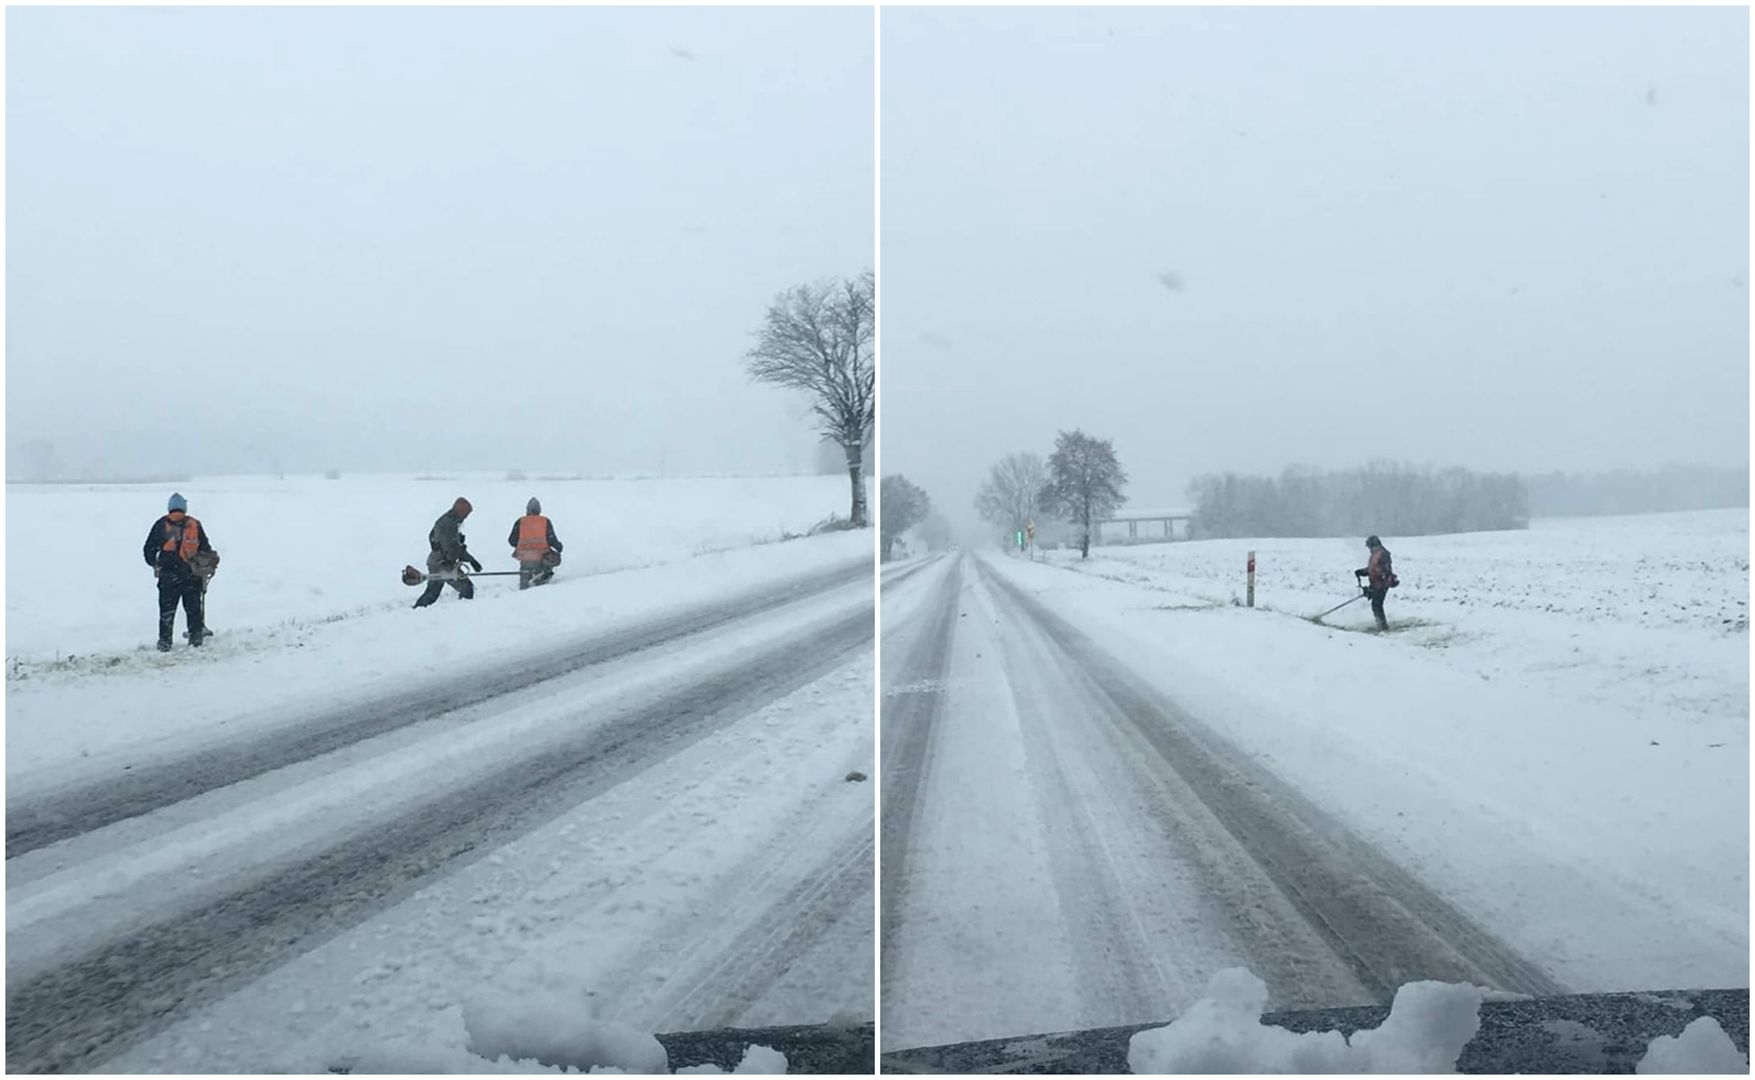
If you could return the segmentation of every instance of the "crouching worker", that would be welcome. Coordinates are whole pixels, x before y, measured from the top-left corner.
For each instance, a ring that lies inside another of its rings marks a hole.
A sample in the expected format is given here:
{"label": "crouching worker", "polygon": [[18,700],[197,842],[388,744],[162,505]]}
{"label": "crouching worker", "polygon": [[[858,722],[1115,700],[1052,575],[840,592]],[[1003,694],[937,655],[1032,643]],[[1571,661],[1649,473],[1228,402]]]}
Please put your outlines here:
{"label": "crouching worker", "polygon": [[178,493],[172,493],[167,504],[167,513],[153,524],[143,547],[145,562],[154,569],[159,595],[159,621],[157,649],[162,652],[171,651],[177,606],[182,602],[191,646],[200,647],[206,635],[203,610],[203,583],[217,565],[217,556],[201,523],[187,514],[187,501]]}
{"label": "crouching worker", "polygon": [[450,509],[438,517],[429,533],[430,553],[427,560],[429,577],[426,588],[414,604],[416,609],[434,604],[448,582],[463,599],[473,599],[473,583],[457,572],[465,562],[478,572],[483,566],[467,550],[465,537],[460,531],[462,523],[473,510],[467,499],[458,497]]}
{"label": "crouching worker", "polygon": [[548,583],[561,561],[562,544],[556,535],[551,521],[542,515],[540,502],[533,497],[528,501],[526,515],[518,519],[514,524],[508,538],[520,567],[520,590]]}

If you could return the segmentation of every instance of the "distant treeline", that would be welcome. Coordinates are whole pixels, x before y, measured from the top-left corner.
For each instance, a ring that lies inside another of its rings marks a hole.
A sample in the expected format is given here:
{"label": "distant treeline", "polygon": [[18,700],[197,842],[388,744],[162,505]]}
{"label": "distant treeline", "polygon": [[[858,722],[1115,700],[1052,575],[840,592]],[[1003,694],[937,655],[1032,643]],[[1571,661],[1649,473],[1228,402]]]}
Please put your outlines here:
{"label": "distant treeline", "polygon": [[93,472],[74,476],[59,476],[51,478],[8,476],[5,482],[47,485],[92,486],[163,484],[178,484],[191,482],[191,475],[182,473],[147,473],[129,474]]}
{"label": "distant treeline", "polygon": [[1750,468],[1669,465],[1653,472],[1620,471],[1588,474],[1554,472],[1530,476],[1527,480],[1531,512],[1542,517],[1605,515],[1749,507]]}
{"label": "distant treeline", "polygon": [[1301,467],[1287,468],[1279,477],[1212,474],[1197,477],[1188,487],[1194,517],[1189,525],[1191,538],[1364,536],[1373,533],[1400,536],[1527,528],[1531,503],[1524,481],[1515,474],[1479,473],[1461,468],[1434,469],[1376,461],[1360,468],[1333,471]]}

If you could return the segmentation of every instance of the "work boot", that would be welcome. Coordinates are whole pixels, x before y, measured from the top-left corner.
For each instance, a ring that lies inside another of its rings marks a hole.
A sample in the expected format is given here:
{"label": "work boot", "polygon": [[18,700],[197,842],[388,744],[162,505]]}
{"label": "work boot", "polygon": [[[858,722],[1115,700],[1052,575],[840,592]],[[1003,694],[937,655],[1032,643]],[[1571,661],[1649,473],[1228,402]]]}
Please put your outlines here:
{"label": "work boot", "polygon": [[161,640],[157,642],[157,650],[162,653],[169,653],[172,649],[172,643],[169,641]]}
{"label": "work boot", "polygon": [[192,647],[201,647],[203,643],[205,635],[204,630],[190,633],[190,642]]}

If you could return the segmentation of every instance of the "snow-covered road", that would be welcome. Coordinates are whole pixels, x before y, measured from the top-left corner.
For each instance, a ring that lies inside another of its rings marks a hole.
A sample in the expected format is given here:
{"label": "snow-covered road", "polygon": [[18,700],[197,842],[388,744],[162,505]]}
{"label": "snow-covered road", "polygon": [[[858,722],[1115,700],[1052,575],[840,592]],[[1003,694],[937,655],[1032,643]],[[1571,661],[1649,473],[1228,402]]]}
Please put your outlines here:
{"label": "snow-covered road", "polygon": [[1385,1001],[1402,982],[1424,978],[1474,982],[1525,993],[1559,993],[1561,984],[1183,708],[981,557],[950,555],[884,590],[883,1049],[1164,1019],[1187,1007],[1222,967],[1247,965],[1273,986],[1277,1008]]}
{"label": "snow-covered road", "polygon": [[[461,674],[340,695],[323,684],[328,660],[310,656],[311,694],[285,693],[272,713],[223,721],[216,709],[183,732],[99,741],[98,752],[38,753],[12,778],[8,809],[8,1068],[13,1071],[318,1071],[340,1064],[434,1066],[434,1053],[454,1052],[453,1065],[481,1072],[491,1063],[466,1055],[470,1007],[539,1016],[568,1000],[589,1016],[652,1031],[870,1018],[873,823],[871,789],[847,774],[871,769],[871,563],[838,540],[741,590],[719,588],[589,632],[575,629]],[[24,727],[54,704],[122,700],[80,684],[26,699]],[[275,674],[298,682],[300,657],[274,657]]]}
{"label": "snow-covered road", "polygon": [[293,711],[272,727],[204,741],[198,751],[151,769],[94,777],[7,807],[7,858],[258,776],[364,743],[370,738],[489,702],[495,714],[503,710],[505,696],[541,684],[548,693],[558,677],[590,668],[599,676],[606,663],[639,653],[637,670],[648,670],[654,657],[672,651],[678,638],[697,645],[704,634],[760,614],[829,585],[856,580],[865,568],[838,566],[773,585],[763,585],[715,601],[709,608],[687,607],[640,619],[608,633],[583,633],[558,643],[548,642],[508,662],[433,679],[416,687],[401,685],[363,700]]}

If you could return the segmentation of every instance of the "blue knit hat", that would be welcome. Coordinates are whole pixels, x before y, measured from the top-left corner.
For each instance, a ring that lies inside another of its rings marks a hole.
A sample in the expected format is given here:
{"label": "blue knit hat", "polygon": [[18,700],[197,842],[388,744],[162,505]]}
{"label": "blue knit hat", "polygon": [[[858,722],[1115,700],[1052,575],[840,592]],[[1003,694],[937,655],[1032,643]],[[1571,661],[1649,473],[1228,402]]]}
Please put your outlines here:
{"label": "blue knit hat", "polygon": [[173,493],[170,497],[167,504],[167,512],[176,511],[187,511],[187,500],[179,493]]}

